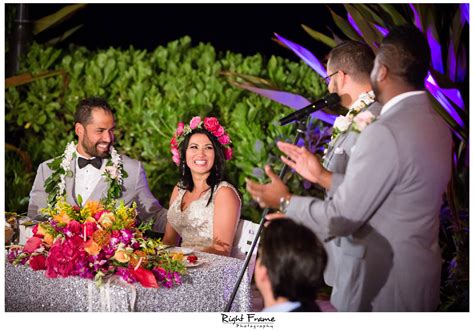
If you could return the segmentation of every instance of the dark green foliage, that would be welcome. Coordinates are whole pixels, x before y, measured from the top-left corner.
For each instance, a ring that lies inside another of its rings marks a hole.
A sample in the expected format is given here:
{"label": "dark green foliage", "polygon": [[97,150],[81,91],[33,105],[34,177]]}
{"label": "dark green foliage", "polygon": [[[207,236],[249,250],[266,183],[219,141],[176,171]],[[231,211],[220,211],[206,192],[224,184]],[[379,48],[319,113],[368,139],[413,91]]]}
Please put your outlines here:
{"label": "dark green foliage", "polygon": [[[261,212],[250,204],[244,185],[244,178],[261,174],[264,164],[278,159],[276,140],[289,138],[291,127],[282,128],[276,123],[279,118],[289,113],[292,109],[234,87],[221,75],[221,71],[233,71],[267,78],[280,88],[289,91],[297,91],[310,99],[318,99],[325,91],[325,87],[315,73],[306,65],[275,57],[266,60],[260,54],[248,57],[228,52],[218,55],[211,45],[202,43],[193,47],[190,37],[184,37],[149,52],[132,48],[125,50],[111,48],[95,52],[82,48],[71,48],[66,51],[34,44],[23,66],[23,72],[37,73],[46,70],[64,70],[66,77],[56,76],[38,80],[5,91],[7,140],[27,151],[33,160],[34,172],[40,162],[62,154],[68,141],[74,139],[73,116],[77,104],[81,98],[94,95],[105,97],[116,111],[116,146],[119,151],[143,162],[151,190],[163,205],[167,206],[170,194],[178,179],[178,168],[172,163],[169,143],[179,120],[189,121],[192,116],[216,116],[227,129],[233,141],[234,157],[228,164],[228,175],[244,195],[244,209],[242,217],[257,220]],[[31,187],[34,176],[30,174],[24,185]],[[302,193],[302,188],[296,182],[292,188],[297,193]],[[11,208],[7,204],[7,210],[25,211],[25,204],[20,208]],[[6,177],[14,176],[7,167]],[[12,196],[12,200],[19,199],[22,195]],[[7,192],[13,188],[7,182]]]}

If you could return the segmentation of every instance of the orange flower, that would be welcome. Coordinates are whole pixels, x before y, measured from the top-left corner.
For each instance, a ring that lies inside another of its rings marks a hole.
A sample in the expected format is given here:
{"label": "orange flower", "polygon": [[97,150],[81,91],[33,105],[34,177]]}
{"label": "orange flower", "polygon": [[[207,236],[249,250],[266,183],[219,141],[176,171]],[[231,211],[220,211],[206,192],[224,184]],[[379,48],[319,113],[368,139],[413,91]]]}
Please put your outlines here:
{"label": "orange flower", "polygon": [[54,239],[52,235],[48,233],[47,232],[44,236],[43,241],[45,243],[49,246],[51,246],[53,243]]}
{"label": "orange flower", "polygon": [[85,223],[96,223],[97,221],[91,216],[87,218],[84,222]]}
{"label": "orange flower", "polygon": [[86,242],[84,246],[84,250],[90,255],[94,256],[98,255],[101,249],[101,247],[91,238]]}
{"label": "orange flower", "polygon": [[60,224],[64,224],[66,225],[72,220],[63,210],[60,214],[56,215],[53,216],[53,219]]}
{"label": "orange flower", "polygon": [[45,236],[47,232],[46,231],[46,230],[41,223],[39,223],[37,229],[37,234]]}
{"label": "orange flower", "polygon": [[100,246],[103,247],[107,245],[110,241],[111,236],[110,233],[105,230],[97,230],[93,233],[92,237],[95,242]]}
{"label": "orange flower", "polygon": [[118,249],[115,253],[113,257],[113,258],[119,262],[124,263],[130,261],[130,255],[126,250],[122,249]]}
{"label": "orange flower", "polygon": [[90,215],[94,215],[104,209],[99,201],[89,201],[91,200],[87,201],[84,207],[84,209],[88,209],[90,211]]}
{"label": "orange flower", "polygon": [[113,213],[109,212],[105,213],[103,213],[99,219],[99,221],[98,221],[101,226],[106,229],[112,227],[112,226],[115,221],[115,217]]}
{"label": "orange flower", "polygon": [[141,258],[142,260],[139,266],[143,266],[147,264],[148,262],[147,255],[146,253],[142,251],[137,250],[133,252],[133,253],[130,257],[130,259],[129,266],[133,267],[133,268],[137,266],[140,261]]}

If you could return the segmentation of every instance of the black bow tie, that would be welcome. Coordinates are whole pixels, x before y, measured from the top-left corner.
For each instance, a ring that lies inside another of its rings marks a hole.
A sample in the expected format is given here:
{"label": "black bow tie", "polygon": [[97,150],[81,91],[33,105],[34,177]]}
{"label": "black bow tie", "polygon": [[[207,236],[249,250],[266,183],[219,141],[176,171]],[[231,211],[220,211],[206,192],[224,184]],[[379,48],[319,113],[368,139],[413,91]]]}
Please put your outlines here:
{"label": "black bow tie", "polygon": [[102,159],[97,157],[92,159],[87,159],[80,157],[78,159],[78,163],[80,170],[89,164],[90,164],[95,167],[95,168],[100,169],[102,164]]}

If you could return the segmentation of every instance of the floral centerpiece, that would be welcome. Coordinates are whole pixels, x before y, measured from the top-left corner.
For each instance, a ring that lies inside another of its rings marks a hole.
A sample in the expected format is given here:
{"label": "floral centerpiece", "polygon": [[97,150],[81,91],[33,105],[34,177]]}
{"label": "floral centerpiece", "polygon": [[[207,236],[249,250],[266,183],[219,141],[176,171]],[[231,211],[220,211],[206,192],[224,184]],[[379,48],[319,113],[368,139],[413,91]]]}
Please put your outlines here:
{"label": "floral centerpiece", "polygon": [[11,247],[8,254],[8,261],[14,264],[27,264],[34,270],[44,270],[47,277],[52,278],[74,276],[95,280],[98,286],[110,276],[118,276],[128,283],[139,282],[142,286],[156,288],[160,286],[170,287],[181,284],[181,275],[187,270],[179,257],[163,251],[160,239],[147,238],[143,232],[151,226],[144,225],[136,226],[136,203],[127,208],[122,201],[116,208],[114,203],[104,206],[101,202],[89,201],[82,207],[70,205],[61,197],[54,207],[43,209],[42,213],[48,216],[47,221],[36,224],[33,229],[33,235],[26,243],[24,247],[18,246]]}

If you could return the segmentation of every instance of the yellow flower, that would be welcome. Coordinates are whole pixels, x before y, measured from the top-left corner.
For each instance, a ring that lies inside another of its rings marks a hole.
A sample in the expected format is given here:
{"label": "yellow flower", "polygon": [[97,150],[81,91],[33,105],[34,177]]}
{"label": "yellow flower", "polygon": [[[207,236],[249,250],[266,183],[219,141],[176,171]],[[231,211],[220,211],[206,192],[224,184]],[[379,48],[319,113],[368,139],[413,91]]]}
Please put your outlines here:
{"label": "yellow flower", "polygon": [[[53,243],[54,239],[52,235],[48,233],[46,233],[43,238],[43,241],[49,246],[51,246]],[[39,230],[39,227],[38,228]]]}
{"label": "yellow flower", "polygon": [[66,212],[62,211],[58,214],[53,216],[53,219],[60,224],[65,224],[67,225],[72,220]]}

